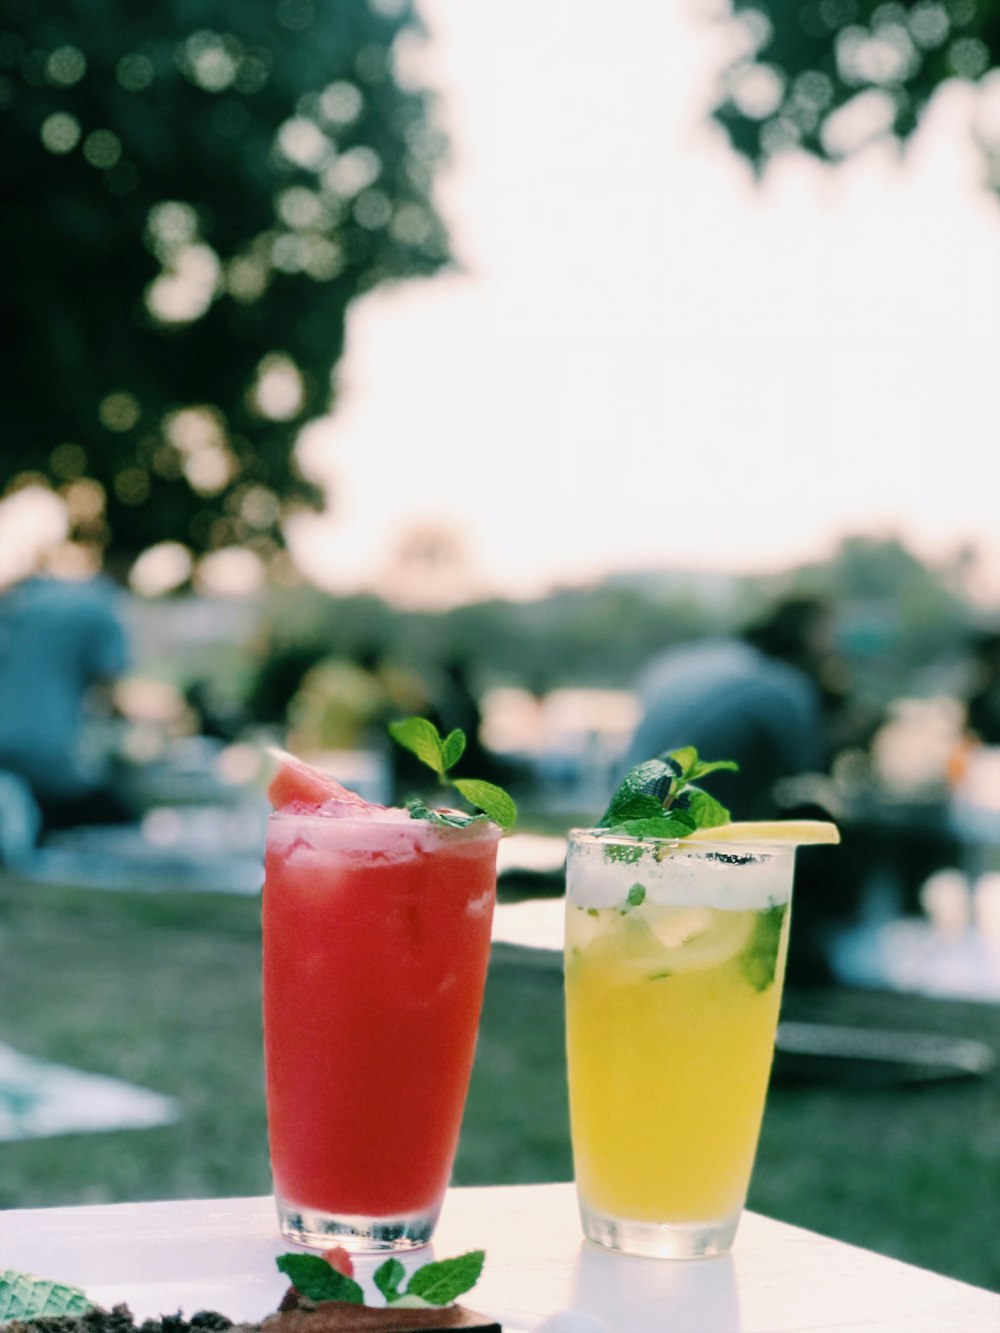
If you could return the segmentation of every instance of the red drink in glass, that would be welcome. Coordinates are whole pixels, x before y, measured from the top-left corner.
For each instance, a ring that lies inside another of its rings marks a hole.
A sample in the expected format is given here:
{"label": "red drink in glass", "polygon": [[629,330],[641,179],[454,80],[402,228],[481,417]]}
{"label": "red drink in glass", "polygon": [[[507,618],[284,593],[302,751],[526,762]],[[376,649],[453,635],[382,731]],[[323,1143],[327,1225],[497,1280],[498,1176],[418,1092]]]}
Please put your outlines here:
{"label": "red drink in glass", "polygon": [[499,829],[483,820],[460,830],[411,819],[405,811],[377,811],[358,805],[344,817],[278,811],[269,819],[263,904],[265,1049],[270,1149],[280,1220],[285,1235],[306,1244],[341,1243],[363,1249],[408,1248],[430,1239],[454,1159],[473,1057],[489,955]]}

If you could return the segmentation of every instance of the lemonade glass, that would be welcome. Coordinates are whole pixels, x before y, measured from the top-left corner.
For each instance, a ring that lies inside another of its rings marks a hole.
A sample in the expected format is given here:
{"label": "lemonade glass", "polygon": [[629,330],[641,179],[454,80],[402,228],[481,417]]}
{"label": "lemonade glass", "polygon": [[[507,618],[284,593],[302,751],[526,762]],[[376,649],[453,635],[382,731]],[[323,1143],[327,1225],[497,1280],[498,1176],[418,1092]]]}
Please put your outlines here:
{"label": "lemonade glass", "polygon": [[708,830],[696,841],[615,836],[595,830],[573,830],[569,838],[565,969],[568,1073],[574,1165],[583,1230],[590,1241],[628,1253],[687,1259],[724,1253],[731,1247],[746,1197],[760,1129],[773,1054],[787,948],[795,847],[787,844],[711,842]]}

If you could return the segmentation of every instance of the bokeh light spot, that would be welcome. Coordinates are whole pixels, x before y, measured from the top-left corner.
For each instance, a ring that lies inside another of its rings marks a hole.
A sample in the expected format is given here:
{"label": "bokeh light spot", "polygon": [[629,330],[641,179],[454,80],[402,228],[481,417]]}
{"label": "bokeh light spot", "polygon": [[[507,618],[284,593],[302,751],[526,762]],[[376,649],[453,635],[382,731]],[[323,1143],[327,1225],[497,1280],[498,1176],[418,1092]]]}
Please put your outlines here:
{"label": "bokeh light spot", "polygon": [[283,353],[271,353],[260,362],[250,396],[251,405],[259,415],[272,420],[285,421],[294,419],[302,411],[305,399],[304,386],[300,371],[292,359]]}
{"label": "bokeh light spot", "polygon": [[364,100],[361,92],[354,84],[341,80],[333,83],[324,90],[318,100],[320,114],[328,121],[339,126],[348,125],[355,121],[362,111]]}
{"label": "bokeh light spot", "polygon": [[91,132],[83,142],[83,156],[93,166],[104,171],[113,167],[120,161],[122,149],[120,138],[110,130],[101,129]]}
{"label": "bokeh light spot", "polygon": [[101,423],[106,429],[120,433],[130,431],[137,423],[141,415],[141,407],[134,395],[128,392],[121,391],[108,394],[99,404],[98,413]]}
{"label": "bokeh light spot", "polygon": [[146,56],[140,53],[130,53],[120,58],[116,67],[116,75],[119,85],[127,91],[134,92],[143,91],[153,82],[155,72],[153,62]]}
{"label": "bokeh light spot", "polygon": [[67,87],[76,84],[86,73],[86,59],[82,51],[70,44],[58,48],[49,55],[46,65],[46,73],[50,82]]}
{"label": "bokeh light spot", "polygon": [[40,131],[42,143],[49,152],[60,154],[68,153],[75,148],[81,137],[81,128],[77,118],[68,113],[58,112],[50,115],[43,121]]}

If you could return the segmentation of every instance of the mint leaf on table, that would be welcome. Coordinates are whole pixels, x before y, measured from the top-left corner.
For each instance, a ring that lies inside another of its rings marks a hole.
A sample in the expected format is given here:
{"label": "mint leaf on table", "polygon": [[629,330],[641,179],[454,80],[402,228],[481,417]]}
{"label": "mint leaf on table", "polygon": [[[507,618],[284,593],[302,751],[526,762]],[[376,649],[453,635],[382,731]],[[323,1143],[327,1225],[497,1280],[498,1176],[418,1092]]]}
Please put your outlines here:
{"label": "mint leaf on table", "polygon": [[[515,803],[506,791],[492,783],[479,779],[450,777],[450,770],[463,754],[466,747],[466,733],[456,728],[443,739],[434,723],[418,716],[389,723],[388,729],[390,736],[435,772],[441,781],[454,787],[485,816],[506,831],[512,830],[516,821],[517,812]],[[433,823],[463,826],[481,816],[458,817],[462,812],[436,812],[417,798],[406,803],[412,817],[427,820]]]}
{"label": "mint leaf on table", "polygon": [[353,1304],[363,1304],[363,1290],[357,1282],[336,1270],[327,1260],[316,1255],[287,1253],[275,1259],[278,1269],[286,1275],[300,1295],[310,1301],[338,1300]]}
{"label": "mint leaf on table", "polygon": [[376,1287],[386,1299],[387,1303],[393,1303],[401,1297],[400,1282],[406,1277],[406,1271],[402,1263],[396,1257],[390,1257],[373,1273],[373,1281]]}
{"label": "mint leaf on table", "polygon": [[478,1250],[453,1258],[429,1263],[415,1270],[409,1280],[406,1295],[420,1297],[432,1305],[440,1306],[452,1303],[459,1296],[475,1285],[481,1274],[485,1258],[485,1251]]}
{"label": "mint leaf on table", "polygon": [[82,1289],[11,1269],[0,1269],[0,1322],[80,1314],[93,1307],[93,1303]]}
{"label": "mint leaf on table", "polygon": [[683,838],[698,828],[715,827],[730,821],[730,813],[723,805],[695,784],[695,780],[720,769],[736,770],[738,766],[731,761],[701,761],[695,747],[686,746],[635,765],[627,772],[596,827],[611,833],[637,837]]}

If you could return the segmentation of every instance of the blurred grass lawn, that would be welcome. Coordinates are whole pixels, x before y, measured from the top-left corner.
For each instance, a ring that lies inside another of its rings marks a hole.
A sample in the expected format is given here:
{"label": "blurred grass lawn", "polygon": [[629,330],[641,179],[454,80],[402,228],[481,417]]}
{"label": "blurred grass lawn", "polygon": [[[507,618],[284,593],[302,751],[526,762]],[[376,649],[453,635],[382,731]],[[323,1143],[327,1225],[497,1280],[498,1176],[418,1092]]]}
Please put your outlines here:
{"label": "blurred grass lawn", "polygon": [[[74,1135],[0,1145],[0,1208],[165,1198],[251,1195],[269,1192],[261,1052],[258,900],[209,894],[103,892],[28,885],[9,875],[0,877],[0,1039],[26,1054],[125,1079],[181,1100],[181,1122],[168,1128]],[[996,1074],[990,1079],[880,1091],[778,1084],[771,1091],[750,1203],[758,1211],[979,1285],[1000,1286],[996,1183],[1000,1144]],[[562,1047],[561,976],[555,968],[532,965],[530,955],[499,948],[491,968],[477,1059],[455,1177],[459,1185],[571,1179]],[[786,996],[786,1016],[979,1037],[1000,1051],[1000,1012],[990,1006],[930,1001],[910,997],[826,991]]]}

